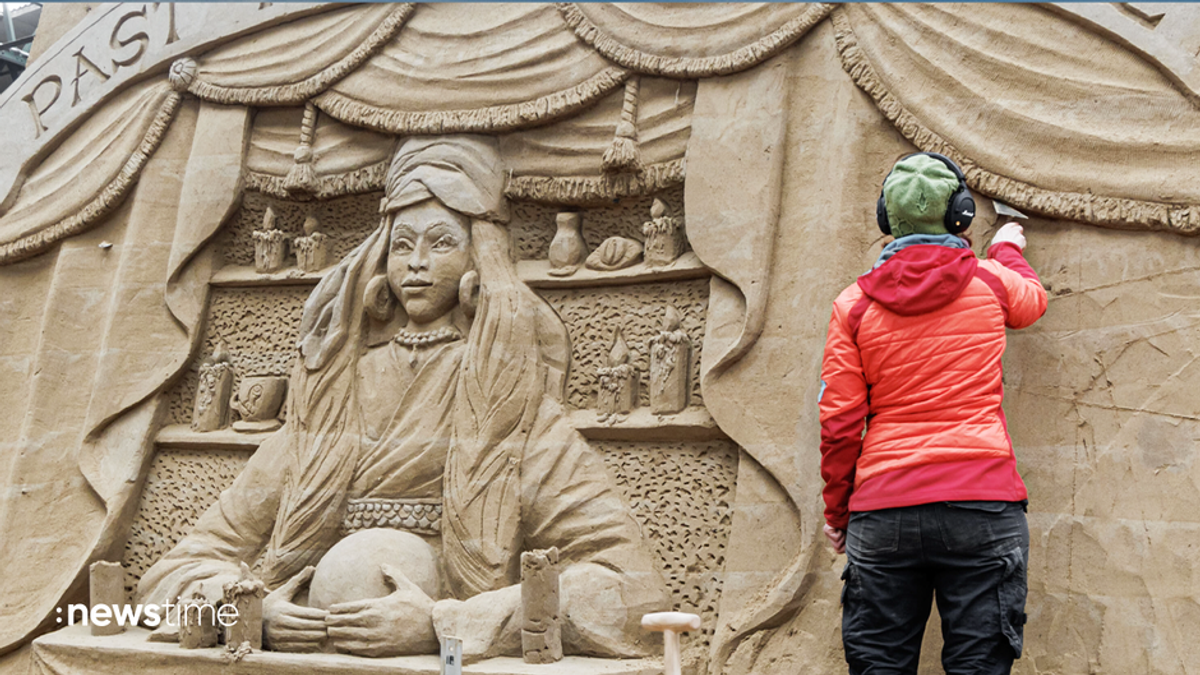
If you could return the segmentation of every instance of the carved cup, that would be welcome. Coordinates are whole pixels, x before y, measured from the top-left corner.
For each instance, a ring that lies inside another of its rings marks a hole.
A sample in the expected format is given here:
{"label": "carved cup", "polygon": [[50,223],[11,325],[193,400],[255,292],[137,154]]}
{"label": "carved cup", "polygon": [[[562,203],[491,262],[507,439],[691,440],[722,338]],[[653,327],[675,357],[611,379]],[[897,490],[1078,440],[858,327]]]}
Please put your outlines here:
{"label": "carved cup", "polygon": [[256,376],[243,378],[231,402],[231,407],[241,415],[241,420],[233,424],[234,430],[247,432],[260,431],[269,431],[279,428],[282,424],[278,419],[286,393],[287,378],[275,376]]}

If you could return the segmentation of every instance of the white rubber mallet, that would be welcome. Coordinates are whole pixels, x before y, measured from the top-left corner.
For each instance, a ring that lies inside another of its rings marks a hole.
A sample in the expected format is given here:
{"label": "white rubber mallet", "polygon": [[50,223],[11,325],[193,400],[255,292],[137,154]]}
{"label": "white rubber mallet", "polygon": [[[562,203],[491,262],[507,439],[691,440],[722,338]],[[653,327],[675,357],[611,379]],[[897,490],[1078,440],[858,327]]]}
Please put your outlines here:
{"label": "white rubber mallet", "polygon": [[681,675],[681,652],[679,636],[680,632],[700,630],[701,622],[700,616],[694,614],[678,612],[660,612],[643,615],[642,626],[646,630],[664,633],[664,675]]}

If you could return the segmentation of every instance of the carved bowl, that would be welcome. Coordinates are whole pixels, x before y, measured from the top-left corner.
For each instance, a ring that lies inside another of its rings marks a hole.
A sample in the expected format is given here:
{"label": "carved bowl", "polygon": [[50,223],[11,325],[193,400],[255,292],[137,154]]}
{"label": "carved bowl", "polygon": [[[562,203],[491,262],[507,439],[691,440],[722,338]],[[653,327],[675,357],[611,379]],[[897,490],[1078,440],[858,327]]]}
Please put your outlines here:
{"label": "carved bowl", "polygon": [[317,565],[309,586],[308,605],[322,610],[339,603],[389,596],[393,589],[382,576],[381,565],[386,563],[396,568],[431,598],[438,599],[438,563],[435,550],[425,539],[409,532],[383,528],[373,528],[354,533],[346,537],[330,549]]}

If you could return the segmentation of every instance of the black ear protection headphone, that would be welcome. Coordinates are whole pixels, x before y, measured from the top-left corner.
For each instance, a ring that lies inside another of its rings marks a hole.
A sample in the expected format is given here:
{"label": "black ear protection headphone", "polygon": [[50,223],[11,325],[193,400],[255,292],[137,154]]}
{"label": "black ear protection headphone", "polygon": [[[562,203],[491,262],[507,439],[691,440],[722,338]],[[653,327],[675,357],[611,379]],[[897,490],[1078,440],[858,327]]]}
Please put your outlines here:
{"label": "black ear protection headphone", "polygon": [[[924,155],[937,159],[946,165],[957,177],[959,185],[949,198],[944,218],[944,226],[949,233],[957,235],[966,230],[970,225],[976,212],[976,205],[967,187],[964,173],[952,160],[940,154],[929,152],[922,152],[907,156],[903,159],[920,155]],[[881,192],[877,202],[876,212],[878,225],[883,234],[888,235],[892,234],[887,214],[883,191],[881,187]]]}

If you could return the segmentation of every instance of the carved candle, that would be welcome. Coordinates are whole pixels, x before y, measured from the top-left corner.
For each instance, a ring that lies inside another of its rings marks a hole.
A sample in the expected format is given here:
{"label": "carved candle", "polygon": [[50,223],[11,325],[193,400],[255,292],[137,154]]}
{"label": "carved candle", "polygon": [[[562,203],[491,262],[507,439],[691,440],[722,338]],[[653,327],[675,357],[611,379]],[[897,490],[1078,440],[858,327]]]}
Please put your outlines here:
{"label": "carved candle", "polygon": [[241,573],[238,581],[225,584],[223,588],[223,604],[236,607],[236,618],[231,625],[224,626],[225,644],[229,649],[236,649],[247,643],[251,649],[262,649],[263,618],[262,613],[262,600],[265,594],[265,586],[263,582],[253,577],[247,565],[243,561],[240,565]]}
{"label": "carved candle", "polygon": [[276,215],[272,207],[268,207],[263,220],[263,229],[252,232],[255,246],[255,263],[256,271],[260,273],[268,273],[281,269],[284,264],[286,253],[286,235],[275,227]]}
{"label": "carved candle", "polygon": [[[89,566],[89,582],[90,602],[93,617],[97,618],[95,608],[102,606],[115,617],[121,607],[126,604],[123,566],[117,562],[96,561]],[[113,617],[103,625],[95,621],[91,621],[90,630],[92,635],[97,636],[115,635],[123,632],[125,628]]]}
{"label": "carved candle", "polygon": [[683,228],[683,219],[665,215],[666,205],[657,197],[653,202],[651,210],[651,220],[643,224],[642,230],[645,237],[643,256],[648,267],[661,266],[674,262],[684,251],[685,239]]}
{"label": "carved candle", "polygon": [[638,377],[637,369],[630,362],[630,352],[618,327],[614,333],[613,346],[609,354],[607,367],[598,368],[599,381],[598,406],[602,419],[611,415],[630,413],[636,405]]}
{"label": "carved candle", "polygon": [[206,602],[201,594],[195,593],[192,598],[183,600],[179,604],[179,624],[180,646],[185,649],[195,649],[213,647],[218,644],[217,609],[214,604]]}
{"label": "carved candle", "polygon": [[234,377],[234,368],[230,361],[223,342],[218,341],[214,354],[203,362],[199,368],[199,381],[194,406],[191,428],[196,431],[206,432],[224,428],[229,422],[229,403]]}
{"label": "carved candle", "polygon": [[298,267],[303,271],[308,272],[317,271],[325,267],[328,259],[329,237],[323,233],[318,231],[319,222],[314,214],[309,214],[304,223],[305,236],[293,240],[293,249],[297,258]]}
{"label": "carved candle", "polygon": [[561,660],[563,656],[561,634],[558,560],[559,554],[557,547],[546,550],[529,551],[521,553],[521,576],[523,609],[522,638],[522,651],[526,663],[552,663]]}
{"label": "carved candle", "polygon": [[676,413],[687,407],[690,393],[690,368],[691,339],[681,327],[681,316],[674,306],[669,305],[663,320],[662,330],[650,340],[650,405],[652,412],[660,414]]}

